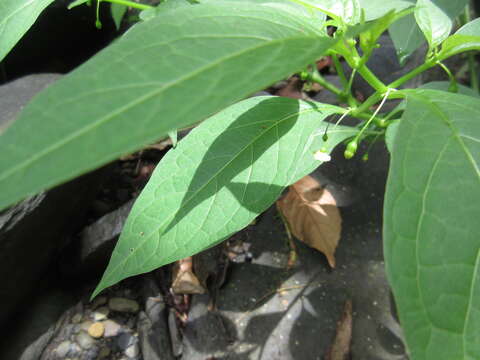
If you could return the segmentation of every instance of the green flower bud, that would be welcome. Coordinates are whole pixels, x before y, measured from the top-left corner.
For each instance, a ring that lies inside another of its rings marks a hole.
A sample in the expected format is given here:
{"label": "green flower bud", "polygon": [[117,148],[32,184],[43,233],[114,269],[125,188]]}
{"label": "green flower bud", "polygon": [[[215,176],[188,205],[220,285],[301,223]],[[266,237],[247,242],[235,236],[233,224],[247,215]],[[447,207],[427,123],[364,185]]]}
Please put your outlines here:
{"label": "green flower bud", "polygon": [[354,139],[348,143],[346,149],[344,153],[344,157],[347,159],[351,159],[355,154],[357,150],[358,146],[358,143],[356,139]]}

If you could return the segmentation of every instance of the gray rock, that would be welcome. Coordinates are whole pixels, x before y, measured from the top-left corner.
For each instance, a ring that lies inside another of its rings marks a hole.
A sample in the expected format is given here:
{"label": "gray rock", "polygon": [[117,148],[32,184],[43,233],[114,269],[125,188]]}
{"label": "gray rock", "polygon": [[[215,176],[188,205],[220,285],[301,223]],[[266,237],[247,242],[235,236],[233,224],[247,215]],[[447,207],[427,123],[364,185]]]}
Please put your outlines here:
{"label": "gray rock", "polygon": [[[77,231],[79,225],[83,220],[87,207],[94,197],[98,186],[102,179],[101,172],[83,176],[56,188],[46,193],[42,193],[31,198],[23,201],[0,213],[0,275],[2,279],[2,286],[0,290],[0,297],[2,301],[2,310],[0,314],[0,324],[4,324],[22,302],[27,300],[31,302],[29,295],[33,293],[38,293],[38,281],[52,262],[58,259],[58,251],[67,244],[70,235]],[[0,126],[6,127],[33,95],[59,77],[56,73],[45,75],[32,75],[4,85],[0,87]]]}
{"label": "gray rock", "polygon": [[109,308],[113,311],[115,311],[125,313],[135,313],[139,311],[139,303],[134,300],[129,299],[125,298],[115,297],[116,298],[111,298],[108,303]]}
{"label": "gray rock", "polygon": [[70,350],[71,344],[71,342],[69,341],[63,341],[56,347],[55,351],[56,355],[60,358],[63,358],[67,356]]}
{"label": "gray rock", "polygon": [[144,360],[172,360],[175,358],[171,349],[170,338],[167,321],[168,311],[163,300],[163,298],[153,276],[147,275],[144,281],[142,294],[145,300],[145,312],[139,311],[137,322],[137,328],[141,352]]}
{"label": "gray rock", "polygon": [[32,97],[52,83],[59,79],[62,75],[58,74],[36,74],[23,77],[0,87],[0,134],[11,124],[21,109],[29,102]]}
{"label": "gray rock", "polygon": [[122,351],[124,351],[129,347],[135,343],[136,343],[136,338],[133,334],[129,333],[122,333],[117,337],[116,342],[116,346]]}
{"label": "gray rock", "polygon": [[79,346],[84,349],[90,349],[95,344],[95,340],[86,333],[87,332],[82,331],[80,332],[79,332],[75,338]]}
{"label": "gray rock", "polygon": [[[76,243],[74,248],[69,249],[61,266],[62,272],[68,276],[75,276],[79,274],[85,275],[86,274],[93,276],[101,275],[103,272],[109,260],[117,239],[121,232],[124,224],[133,204],[134,200],[131,200],[116,210],[105,215],[95,222],[84,229],[80,234],[80,238]],[[94,301],[95,307],[101,305]],[[107,299],[102,296],[102,301]]]}
{"label": "gray rock", "polygon": [[103,320],[107,318],[109,314],[109,308],[105,306],[101,306],[103,307],[100,307],[93,312],[92,315],[93,320],[98,321]]}
{"label": "gray rock", "polygon": [[[79,311],[81,307],[75,307],[65,312],[65,310],[73,305],[75,300],[61,292],[50,290],[32,299],[30,303],[22,308],[21,316],[17,316],[8,326],[0,338],[0,359],[5,360],[36,360],[40,359],[46,348],[53,344],[50,350],[46,352],[54,353],[54,348],[62,341],[70,336],[73,330],[73,325],[70,324],[73,314]],[[63,335],[61,340],[54,340],[60,332]],[[41,283],[37,286],[41,289]]]}
{"label": "gray rock", "polygon": [[170,309],[168,316],[168,326],[170,334],[172,352],[175,357],[179,357],[182,356],[183,352],[183,345],[181,339],[180,332],[177,325],[176,316],[174,309]]}
{"label": "gray rock", "polygon": [[105,338],[114,337],[118,335],[121,331],[122,329],[121,325],[114,321],[109,319],[103,322],[105,328],[104,335],[103,335]]}
{"label": "gray rock", "polygon": [[235,340],[237,336],[235,328],[223,314],[219,312],[213,312],[208,310],[209,299],[208,295],[193,295],[192,301],[187,323],[184,331],[182,359],[195,360],[203,360],[210,357],[217,358],[225,358],[230,346]]}
{"label": "gray rock", "polygon": [[138,343],[134,343],[125,350],[125,355],[126,355],[130,358],[136,358],[139,354],[139,348]]}

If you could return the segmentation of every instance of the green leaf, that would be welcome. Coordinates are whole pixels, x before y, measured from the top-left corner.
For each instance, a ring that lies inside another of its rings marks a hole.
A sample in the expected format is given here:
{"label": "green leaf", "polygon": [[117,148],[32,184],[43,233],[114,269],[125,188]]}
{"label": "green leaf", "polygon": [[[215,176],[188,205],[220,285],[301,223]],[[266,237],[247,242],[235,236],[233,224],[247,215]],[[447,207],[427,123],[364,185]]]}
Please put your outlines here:
{"label": "green leaf", "polygon": [[[381,17],[366,24],[371,24],[368,28],[360,33],[360,45],[363,51],[367,52],[374,47],[375,47],[378,39],[388,28],[392,23],[405,16],[408,15],[409,11],[407,8],[405,11],[397,12],[394,10],[392,10]],[[413,11],[413,8],[410,8],[410,11]]]}
{"label": "green leaf", "polygon": [[106,271],[93,296],[105,288],[127,277],[149,271],[174,261],[199,252],[218,243],[233,233],[243,228],[275,201],[285,187],[314,170],[321,163],[313,158],[313,152],[325,146],[330,153],[334,146],[356,132],[355,128],[339,126],[328,132],[329,138],[325,144],[321,138],[327,123],[323,122],[325,118],[339,109],[333,106],[278,97],[254,97],[236,104],[206,120],[180,141],[175,149],[169,151],[156,168],[149,182],[137,200],[129,216]]}
{"label": "green leaf", "polygon": [[37,96],[24,110],[18,119],[0,137],[0,208],[109,162],[126,153],[132,152],[166,135],[168,131],[201,121],[212,114],[294,72],[299,71],[319,58],[334,42],[306,20],[276,8],[245,3],[219,2],[185,7],[163,13],[148,21],[137,24],[109,47]]}
{"label": "green leaf", "polygon": [[418,25],[422,31],[431,49],[437,46],[445,40],[449,36],[452,29],[452,21],[448,15],[431,0],[418,0],[414,15]]}
{"label": "green leaf", "polygon": [[0,61],[3,59],[33,24],[42,11],[55,0],[0,0]]}
{"label": "green leaf", "polygon": [[127,6],[115,3],[112,3],[110,6],[111,15],[114,21],[117,30],[120,28],[121,22],[127,10]]}
{"label": "green leaf", "polygon": [[399,12],[413,6],[411,2],[407,0],[359,0],[360,5],[361,9],[365,12],[365,20],[369,21],[381,18],[390,12]]}
{"label": "green leaf", "polygon": [[166,11],[175,9],[186,6],[194,5],[186,0],[164,0],[159,4],[155,7],[149,9],[143,10],[140,12],[139,16],[142,21],[147,21],[156,16],[160,13]]}
{"label": "green leaf", "polygon": [[[297,16],[302,16],[305,20],[309,19],[313,26],[321,28],[326,19],[325,14],[310,6],[306,5],[301,1],[291,0],[224,0],[230,3],[234,2],[249,3],[263,6],[267,6],[280,9],[284,11],[292,13],[292,15]],[[215,3],[219,0],[201,0],[201,3]]]}
{"label": "green leaf", "polygon": [[[425,38],[422,33],[422,32],[418,26],[413,14],[404,17],[393,23],[389,30],[391,36],[401,63],[404,63],[407,58],[418,48],[425,42]],[[433,5],[434,4],[446,14],[453,21],[461,12],[465,7],[469,0],[432,0]],[[415,0],[408,0],[412,3],[415,3]]]}
{"label": "green leaf", "polygon": [[412,14],[399,19],[390,26],[389,33],[395,46],[400,63],[403,64],[410,55],[425,42],[425,38],[422,33],[417,24],[414,15]]}
{"label": "green leaf", "polygon": [[[391,154],[393,147],[393,142],[395,138],[398,128],[399,121],[395,121],[390,125],[389,125],[386,131],[385,138],[386,144],[389,151]],[[443,91],[448,92],[450,87],[450,81],[434,81],[427,83],[423,84],[418,88],[425,89],[439,90]],[[461,84],[457,84],[459,94],[480,98],[480,94],[471,88]],[[406,105],[406,101],[399,103],[391,113],[397,113],[405,110]]]}
{"label": "green leaf", "polygon": [[480,50],[480,17],[462,26],[457,32],[445,40],[446,41],[442,44],[442,48],[438,55],[439,59],[442,60],[449,57],[463,52],[475,50]]}
{"label": "green leaf", "polygon": [[480,100],[473,97],[432,90],[407,90],[407,108],[400,122],[393,147],[384,208],[384,245],[387,274],[395,296],[400,318],[412,360],[425,360],[478,359],[480,351],[480,299],[480,223],[478,218],[480,199]]}
{"label": "green leaf", "polygon": [[[421,85],[420,88],[424,89],[428,89],[445,91],[449,91],[450,83],[449,81],[435,81],[427,83]],[[461,84],[457,84],[458,86],[458,93],[464,95],[480,98],[480,94],[471,88]]]}
{"label": "green leaf", "polygon": [[[392,153],[394,145],[395,138],[398,131],[400,120],[395,120],[387,127],[385,135],[385,141],[387,148],[390,153]],[[399,106],[403,104],[403,103],[399,105]]]}
{"label": "green leaf", "polygon": [[316,10],[322,12],[341,23],[345,23],[347,24],[354,25],[360,22],[361,18],[361,10],[359,0],[291,0],[291,1],[302,5],[308,8]]}
{"label": "green leaf", "polygon": [[66,7],[70,10],[71,9],[79,6],[86,3],[89,7],[91,4],[91,0],[75,0]]}

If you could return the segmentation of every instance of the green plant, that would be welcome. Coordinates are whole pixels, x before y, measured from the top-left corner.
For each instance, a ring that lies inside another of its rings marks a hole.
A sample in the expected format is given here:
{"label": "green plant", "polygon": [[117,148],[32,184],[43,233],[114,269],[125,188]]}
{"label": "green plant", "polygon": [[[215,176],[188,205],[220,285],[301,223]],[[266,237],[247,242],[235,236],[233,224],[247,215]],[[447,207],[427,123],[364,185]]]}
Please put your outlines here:
{"label": "green plant", "polygon": [[[156,8],[147,9],[138,23],[116,42],[36,97],[0,138],[0,208],[97,167],[186,126],[205,120],[164,157],[134,206],[107,269],[94,294],[124,278],[142,273],[213,246],[242,228],[274,202],[283,189],[322,164],[312,155],[319,150],[327,155],[340,143],[346,143],[345,157],[354,157],[359,144],[385,138],[392,155],[384,209],[384,242],[387,273],[394,292],[412,359],[480,359],[480,224],[478,220],[480,197],[480,100],[476,94],[459,87],[442,61],[459,53],[480,49],[480,19],[472,20],[451,35],[453,20],[465,7],[468,1],[422,0],[260,0],[235,1],[205,0],[195,6],[185,1],[168,0]],[[402,60],[426,41],[429,47],[423,64],[389,84],[382,83],[365,64],[381,36],[388,28]],[[348,109],[326,104],[276,97],[242,98],[298,71],[305,80],[321,83],[348,104]],[[0,0],[0,60],[12,47],[50,0],[22,4],[16,0]],[[419,89],[400,90],[402,84],[433,66],[442,66],[450,75],[450,83],[431,84]],[[345,77],[339,62],[340,56],[374,88],[374,94],[361,104],[350,92],[351,80]],[[323,55],[331,55],[342,80],[342,89],[328,83],[310,65]],[[361,120],[356,127],[328,126],[325,118],[346,113]],[[390,115],[372,111],[370,107],[387,99],[406,99]],[[327,25],[337,30],[328,36]],[[469,95],[449,92],[456,89]],[[131,6],[146,7],[123,1]]]}

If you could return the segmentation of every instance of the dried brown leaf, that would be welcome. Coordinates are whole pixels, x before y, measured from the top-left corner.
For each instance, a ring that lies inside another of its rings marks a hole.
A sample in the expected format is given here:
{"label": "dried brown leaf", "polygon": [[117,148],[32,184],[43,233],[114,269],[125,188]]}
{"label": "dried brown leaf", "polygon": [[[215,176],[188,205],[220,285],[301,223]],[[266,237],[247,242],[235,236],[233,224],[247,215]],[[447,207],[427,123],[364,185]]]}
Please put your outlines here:
{"label": "dried brown leaf", "polygon": [[205,290],[195,275],[192,270],[192,257],[188,257],[178,261],[174,266],[173,272],[172,291],[176,294],[201,294],[205,293]]}
{"label": "dried brown leaf", "polygon": [[310,246],[324,253],[331,267],[335,267],[335,259],[334,254],[340,238],[341,228],[341,217],[334,198],[330,192],[322,187],[315,179],[310,176],[306,176],[297,182],[289,187],[288,194],[277,202],[277,205],[286,220],[293,235]]}
{"label": "dried brown leaf", "polygon": [[325,360],[347,360],[350,352],[350,346],[352,334],[352,303],[350,299],[345,302],[342,318],[337,324],[336,335],[335,339],[325,357]]}

